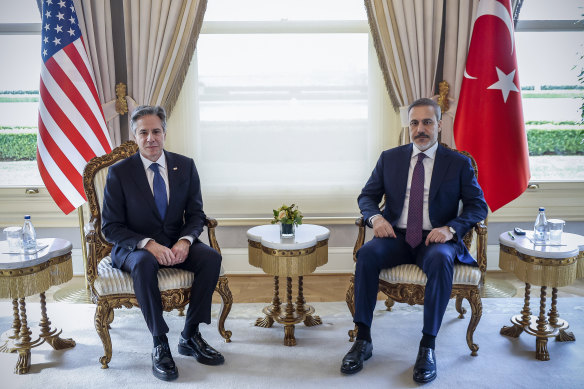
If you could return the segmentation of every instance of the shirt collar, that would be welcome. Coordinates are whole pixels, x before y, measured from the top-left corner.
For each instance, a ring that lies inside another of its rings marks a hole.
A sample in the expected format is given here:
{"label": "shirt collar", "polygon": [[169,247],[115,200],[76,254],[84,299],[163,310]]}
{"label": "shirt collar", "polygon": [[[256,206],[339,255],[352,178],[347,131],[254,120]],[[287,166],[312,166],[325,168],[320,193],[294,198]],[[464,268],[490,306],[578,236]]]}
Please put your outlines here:
{"label": "shirt collar", "polygon": [[[423,152],[426,156],[428,158],[434,159],[437,149],[438,145],[437,141],[435,144],[428,149]],[[420,151],[415,143],[413,143],[414,148],[413,146],[412,158],[417,156],[419,153],[423,153]]]}
{"label": "shirt collar", "polygon": [[[165,169],[166,169],[166,161],[165,154],[164,151],[156,162],[157,164],[158,162],[159,166]],[[146,158],[141,155],[143,154],[139,154],[145,169],[148,169],[153,162]]]}

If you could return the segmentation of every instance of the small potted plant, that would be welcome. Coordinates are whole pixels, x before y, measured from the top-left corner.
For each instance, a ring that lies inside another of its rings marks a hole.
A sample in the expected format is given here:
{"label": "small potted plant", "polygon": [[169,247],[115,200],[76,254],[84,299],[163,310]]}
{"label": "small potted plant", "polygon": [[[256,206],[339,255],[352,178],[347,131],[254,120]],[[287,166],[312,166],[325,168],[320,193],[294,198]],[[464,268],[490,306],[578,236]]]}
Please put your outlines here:
{"label": "small potted plant", "polygon": [[294,204],[290,205],[291,206],[283,205],[277,209],[273,209],[274,219],[270,222],[273,224],[280,223],[280,235],[285,238],[294,237],[296,224],[297,225],[303,224],[302,223],[303,214],[298,210],[298,206]]}

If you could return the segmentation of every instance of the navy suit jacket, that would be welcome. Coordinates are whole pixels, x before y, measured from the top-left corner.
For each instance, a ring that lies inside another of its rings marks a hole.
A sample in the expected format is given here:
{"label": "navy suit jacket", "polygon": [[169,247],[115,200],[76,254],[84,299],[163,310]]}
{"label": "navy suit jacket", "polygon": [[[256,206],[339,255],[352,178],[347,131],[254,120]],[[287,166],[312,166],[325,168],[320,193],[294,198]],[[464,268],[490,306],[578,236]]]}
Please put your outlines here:
{"label": "navy suit jacket", "polygon": [[152,238],[158,243],[168,247],[174,245],[181,236],[190,235],[197,239],[203,230],[206,219],[203,209],[199,178],[193,159],[165,150],[170,198],[164,221],[158,212],[139,152],[132,156],[110,167],[105,187],[102,214],[102,230],[105,237],[109,242],[114,244],[111,254],[113,266],[120,268],[129,254],[137,249],[137,244],[145,238]]}
{"label": "navy suit jacket", "polygon": [[[457,238],[456,247],[457,260],[470,264],[477,262],[468,252],[462,240],[465,234],[478,222],[485,219],[488,213],[488,208],[482,191],[477,181],[469,158],[457,152],[446,148],[439,144],[436,152],[429,193],[429,218],[433,227],[451,226],[455,229]],[[380,213],[379,204],[385,194],[385,207],[381,214],[395,228],[403,209],[413,144],[404,145],[387,150],[382,153],[369,179],[358,198],[358,203],[363,217],[367,220],[372,216]],[[462,213],[458,216],[459,200],[463,203]]]}

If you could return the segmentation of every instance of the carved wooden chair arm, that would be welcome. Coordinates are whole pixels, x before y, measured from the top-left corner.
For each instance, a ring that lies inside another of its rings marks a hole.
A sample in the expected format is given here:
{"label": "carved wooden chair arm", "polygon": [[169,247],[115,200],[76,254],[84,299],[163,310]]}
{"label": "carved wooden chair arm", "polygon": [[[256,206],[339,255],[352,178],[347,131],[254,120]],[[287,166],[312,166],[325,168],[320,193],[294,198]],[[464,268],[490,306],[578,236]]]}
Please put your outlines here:
{"label": "carved wooden chair arm", "polygon": [[487,267],[487,242],[488,232],[486,224],[482,221],[473,226],[476,233],[477,241],[476,240],[477,248],[477,256],[476,260],[480,270],[484,277]]}
{"label": "carved wooden chair arm", "polygon": [[214,228],[218,226],[218,224],[217,220],[211,217],[207,216],[206,219],[206,226],[209,228]]}
{"label": "carved wooden chair arm", "polygon": [[97,276],[97,266],[98,262],[97,257],[97,236],[95,226],[93,222],[89,222],[84,225],[85,239],[87,243],[87,256],[86,267],[85,271],[88,282],[92,285],[95,280]]}
{"label": "carved wooden chair arm", "polygon": [[220,253],[221,253],[221,251],[217,241],[215,233],[215,229],[218,225],[218,223],[216,219],[207,216],[206,219],[206,223],[208,235],[208,238],[210,246],[216,250]]}
{"label": "carved wooden chair arm", "polygon": [[356,261],[356,254],[359,249],[363,246],[365,238],[366,224],[364,218],[361,216],[355,220],[355,225],[358,226],[358,235],[354,246],[353,255],[353,260]]}

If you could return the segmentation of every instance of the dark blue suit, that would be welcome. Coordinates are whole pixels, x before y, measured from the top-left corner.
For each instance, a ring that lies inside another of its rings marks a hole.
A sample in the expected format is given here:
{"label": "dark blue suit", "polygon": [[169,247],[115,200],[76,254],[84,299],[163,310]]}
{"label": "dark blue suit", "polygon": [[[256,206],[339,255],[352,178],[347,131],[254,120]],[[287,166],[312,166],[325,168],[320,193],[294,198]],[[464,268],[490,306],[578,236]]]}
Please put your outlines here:
{"label": "dark blue suit", "polygon": [[[424,242],[412,249],[405,241],[404,231],[396,230],[396,225],[403,211],[413,143],[384,151],[381,155],[369,179],[358,198],[358,203],[363,217],[367,220],[372,216],[380,213],[379,204],[385,194],[385,207],[381,214],[392,226],[396,233],[397,238],[374,238],[368,242],[358,251],[355,278],[355,314],[354,321],[362,323],[370,327],[376,300],[379,274],[382,269],[394,267],[401,264],[412,263],[419,265],[429,278],[425,287],[424,309],[424,333],[435,336],[439,330],[443,315],[451,293],[454,260],[469,264],[476,264],[475,259],[470,256],[462,239],[474,224],[486,218],[488,210],[482,191],[478,184],[469,158],[439,145],[436,152],[428,199],[430,221],[433,227],[452,226],[456,231],[457,240],[444,243],[432,243],[427,247]],[[461,199],[463,203],[462,213],[458,215],[459,203]],[[423,235],[424,241],[429,231],[425,231]]]}
{"label": "dark blue suit", "polygon": [[114,245],[111,254],[113,266],[132,274],[137,299],[152,335],[159,336],[168,332],[168,328],[162,317],[162,306],[157,277],[157,273],[160,266],[154,256],[146,250],[137,248],[138,243],[145,238],[152,238],[158,243],[170,248],[183,236],[189,235],[195,237],[187,259],[182,263],[174,266],[194,273],[195,277],[191,291],[191,296],[184,329],[189,329],[201,322],[210,323],[211,298],[220,273],[221,257],[219,253],[198,240],[205,224],[206,217],[204,212],[198,174],[193,160],[175,153],[164,151],[167,165],[169,192],[169,202],[164,221],[158,212],[139,152],[132,156],[112,166],[109,170],[105,188],[102,214],[103,222],[102,230],[106,239]]}

